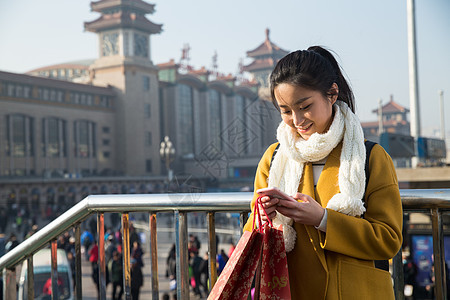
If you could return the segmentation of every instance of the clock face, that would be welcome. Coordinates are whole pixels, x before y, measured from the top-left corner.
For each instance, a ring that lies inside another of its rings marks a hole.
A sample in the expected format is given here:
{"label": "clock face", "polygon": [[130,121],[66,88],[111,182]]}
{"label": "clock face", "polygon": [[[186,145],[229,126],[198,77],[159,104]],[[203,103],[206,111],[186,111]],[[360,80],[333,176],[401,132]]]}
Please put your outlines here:
{"label": "clock face", "polygon": [[102,55],[104,56],[117,55],[119,47],[118,46],[118,33],[105,33],[107,34],[103,34],[102,43]]}
{"label": "clock face", "polygon": [[134,54],[135,56],[148,57],[148,37],[145,35],[135,33],[134,36]]}

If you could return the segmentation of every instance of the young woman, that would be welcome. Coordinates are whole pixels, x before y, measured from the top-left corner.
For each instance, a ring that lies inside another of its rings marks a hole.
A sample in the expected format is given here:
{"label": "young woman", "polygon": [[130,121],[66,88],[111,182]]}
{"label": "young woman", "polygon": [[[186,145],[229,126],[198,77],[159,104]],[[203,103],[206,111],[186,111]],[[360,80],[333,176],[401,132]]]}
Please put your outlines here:
{"label": "young woman", "polygon": [[[367,187],[365,172],[366,151],[362,128],[354,112],[354,99],[352,91],[333,55],[322,47],[315,46],[308,49],[291,53],[279,61],[270,77],[272,101],[281,113],[282,121],[277,130],[278,143],[269,146],[258,165],[255,181],[255,193],[251,208],[258,196],[256,190],[267,187],[276,187],[293,197],[297,201],[264,196],[261,200],[266,211],[275,226],[282,224],[288,263],[292,299],[395,299],[390,273],[374,267],[374,260],[386,260],[391,258],[399,251],[402,241],[402,207],[395,170],[391,159],[381,146],[375,144],[369,158],[369,175]],[[251,230],[253,214],[246,225],[245,230]]]}

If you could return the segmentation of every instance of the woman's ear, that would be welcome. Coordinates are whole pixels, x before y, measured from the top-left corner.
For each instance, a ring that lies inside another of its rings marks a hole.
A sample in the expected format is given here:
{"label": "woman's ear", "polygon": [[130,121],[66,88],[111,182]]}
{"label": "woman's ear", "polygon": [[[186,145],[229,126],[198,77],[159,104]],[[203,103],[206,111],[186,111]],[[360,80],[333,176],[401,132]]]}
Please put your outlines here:
{"label": "woman's ear", "polygon": [[328,92],[328,97],[330,100],[331,104],[334,104],[337,100],[339,92],[339,89],[337,84],[335,83],[334,82]]}

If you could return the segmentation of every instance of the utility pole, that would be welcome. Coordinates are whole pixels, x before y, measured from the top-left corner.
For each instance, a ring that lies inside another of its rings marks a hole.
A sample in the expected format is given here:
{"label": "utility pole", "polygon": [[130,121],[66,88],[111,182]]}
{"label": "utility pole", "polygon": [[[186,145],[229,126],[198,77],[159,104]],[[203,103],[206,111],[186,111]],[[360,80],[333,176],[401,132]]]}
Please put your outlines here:
{"label": "utility pole", "polygon": [[445,133],[445,125],[444,106],[444,101],[443,94],[444,94],[443,90],[439,90],[438,93],[440,97],[440,126],[441,130],[440,131],[441,135],[441,139],[445,141],[446,134]]}
{"label": "utility pole", "polygon": [[419,93],[418,82],[417,65],[416,42],[415,19],[415,0],[407,0],[407,14],[408,36],[408,47],[409,69],[409,77],[410,99],[410,114],[411,118],[410,127],[410,131],[415,140],[415,148],[416,156],[412,160],[412,167],[416,168],[419,160],[418,157],[417,140],[421,134],[420,114],[419,99]]}
{"label": "utility pole", "polygon": [[383,122],[382,105],[382,100],[380,97],[378,104],[379,102],[378,111],[378,121],[379,125],[378,134],[380,137],[384,130],[383,127]]}

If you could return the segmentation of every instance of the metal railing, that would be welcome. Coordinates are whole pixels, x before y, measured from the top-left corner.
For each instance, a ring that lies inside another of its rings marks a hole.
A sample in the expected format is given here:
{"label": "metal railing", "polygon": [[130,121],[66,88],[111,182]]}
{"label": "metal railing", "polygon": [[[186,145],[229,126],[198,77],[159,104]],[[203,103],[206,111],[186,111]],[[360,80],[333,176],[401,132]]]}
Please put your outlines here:
{"label": "metal railing", "polygon": [[[131,299],[131,292],[129,230],[130,230],[129,213],[142,212],[149,214],[150,248],[152,299],[159,299],[157,239],[156,233],[157,225],[156,212],[174,212],[176,243],[176,263],[177,293],[178,299],[189,299],[187,213],[192,212],[206,212],[208,232],[208,264],[210,283],[209,288],[213,287],[217,279],[216,256],[215,213],[220,212],[240,212],[240,225],[242,229],[247,220],[252,193],[206,193],[202,194],[161,194],[139,195],[101,195],[89,196],[0,258],[0,270],[3,270],[4,290],[3,299],[9,300],[16,299],[16,265],[27,260],[27,299],[34,299],[33,254],[50,243],[52,263],[52,299],[57,299],[57,263],[56,259],[57,237],[72,228],[75,232],[75,299],[82,299],[81,262],[81,222],[93,214],[97,214],[99,261],[99,291],[100,299],[106,299],[106,283],[104,234],[104,213],[122,213],[122,238],[124,294],[126,299]],[[444,246],[442,214],[450,208],[450,189],[430,189],[428,190],[401,190],[402,203],[405,212],[423,212],[431,214],[434,258],[435,266],[435,299],[446,299]],[[396,299],[404,299],[403,290],[403,271],[401,250],[393,260],[393,276]]]}

